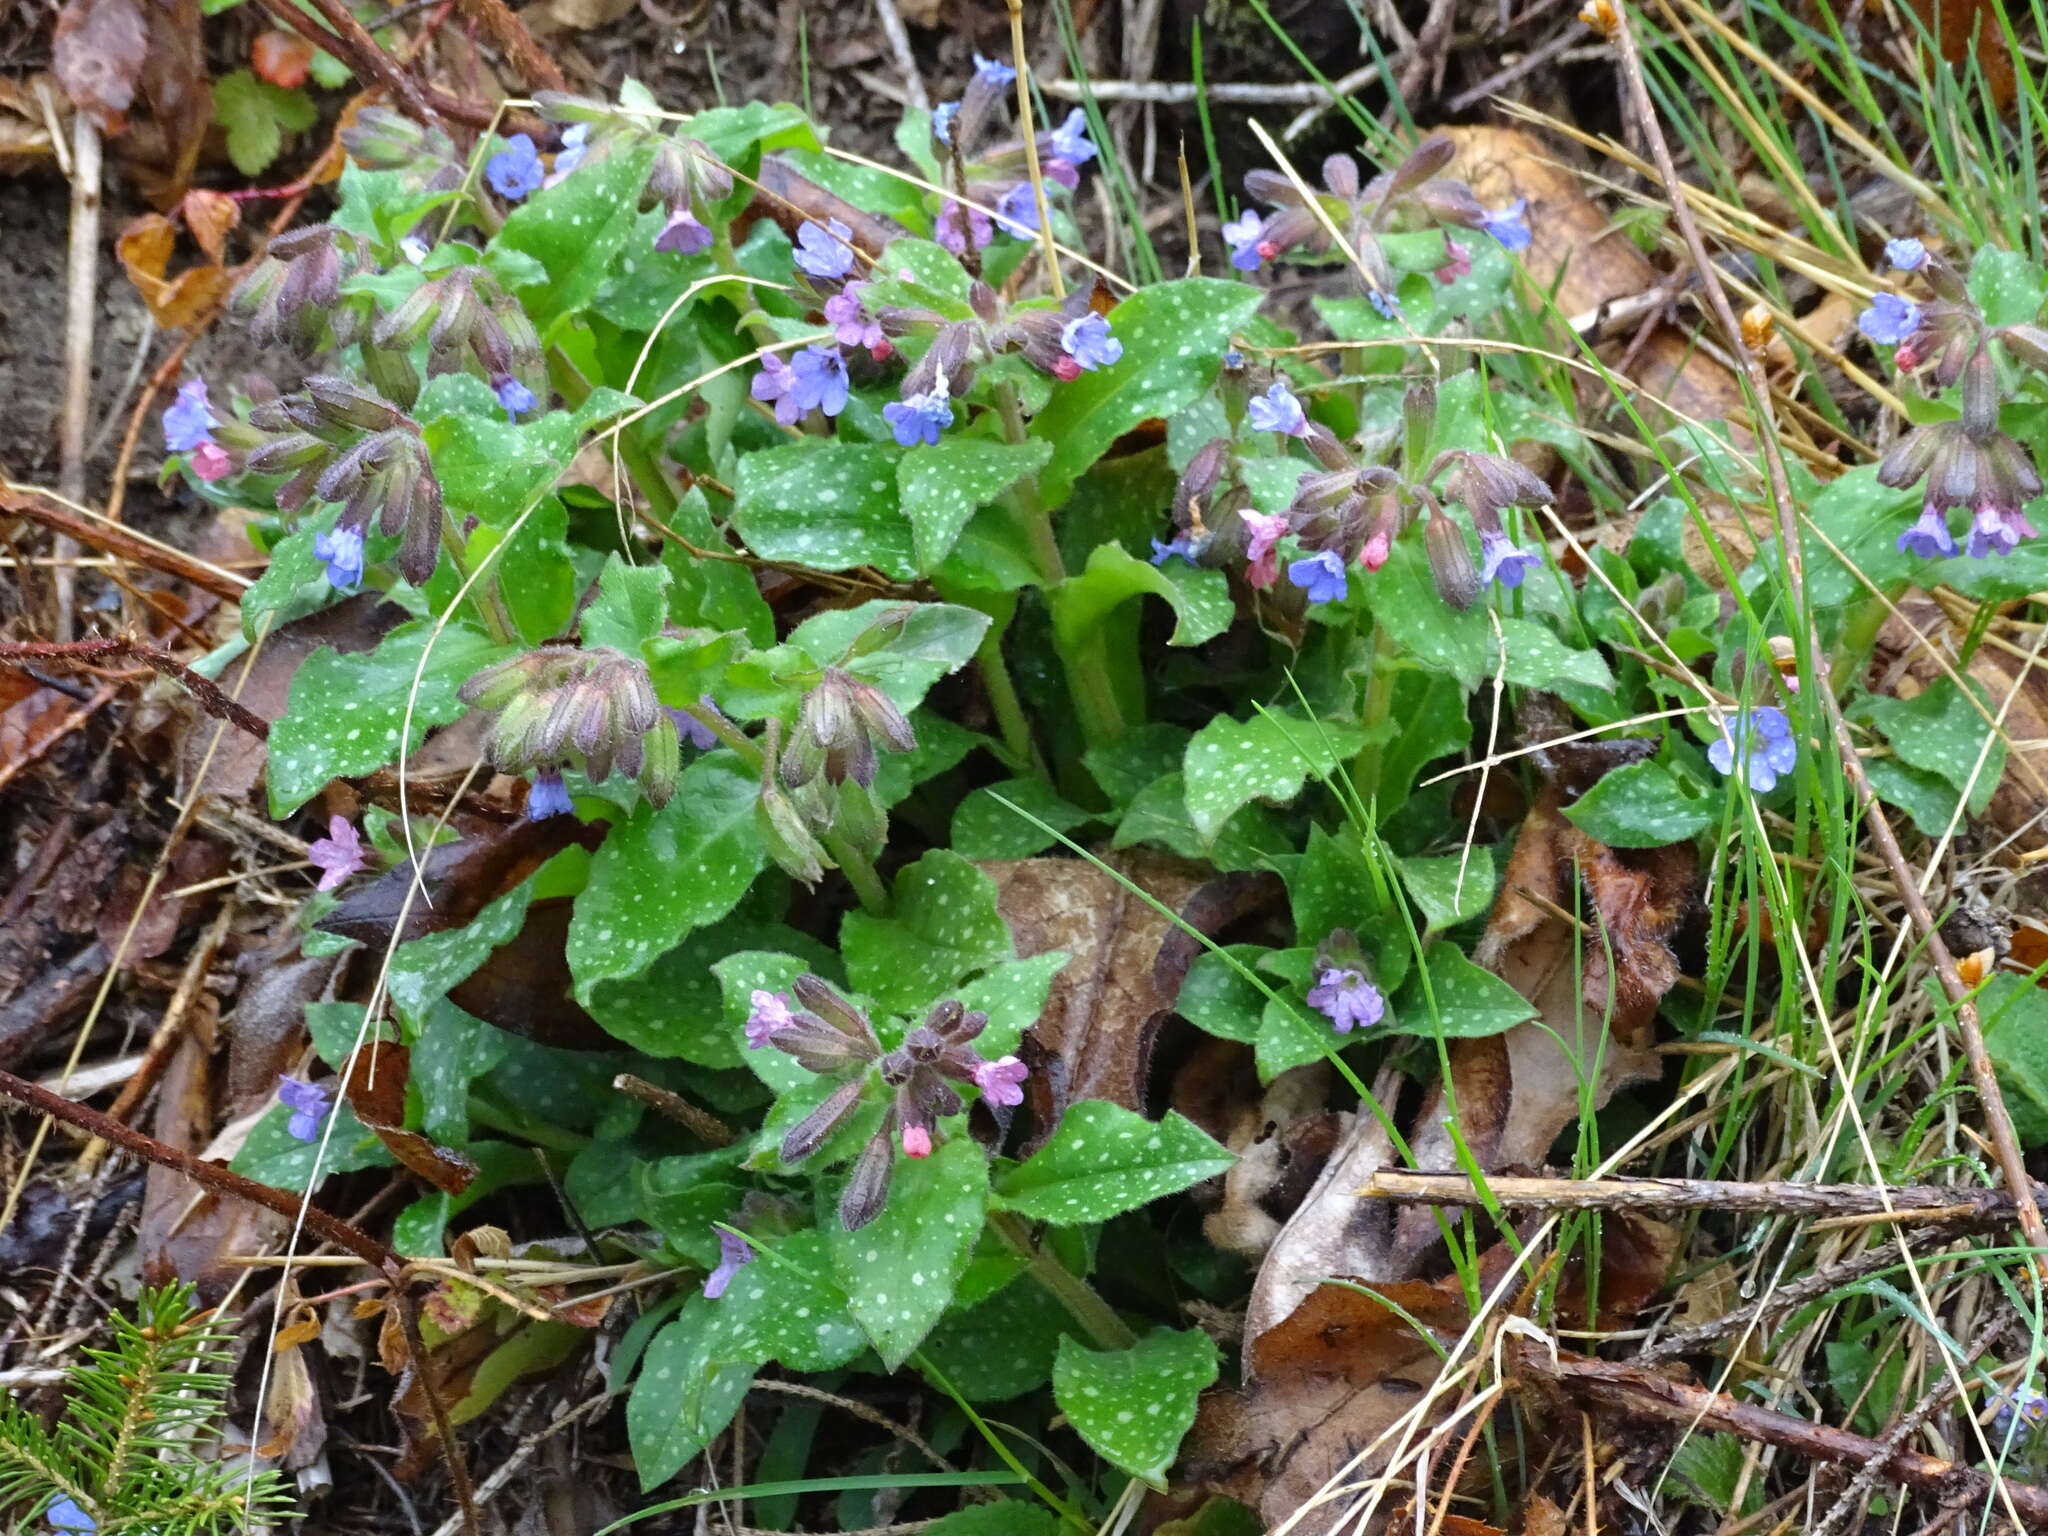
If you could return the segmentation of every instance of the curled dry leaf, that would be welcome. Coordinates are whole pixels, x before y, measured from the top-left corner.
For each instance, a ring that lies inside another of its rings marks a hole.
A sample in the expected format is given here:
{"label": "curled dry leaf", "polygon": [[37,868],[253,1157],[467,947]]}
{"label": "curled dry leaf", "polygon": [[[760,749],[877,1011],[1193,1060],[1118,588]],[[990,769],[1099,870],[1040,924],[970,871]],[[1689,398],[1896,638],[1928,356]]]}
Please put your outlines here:
{"label": "curled dry leaf", "polygon": [[288,90],[305,84],[315,53],[312,44],[297,34],[279,29],[271,29],[259,34],[251,44],[251,68],[261,79]]}
{"label": "curled dry leaf", "polygon": [[0,175],[12,176],[51,166],[57,158],[53,127],[60,133],[64,132],[68,99],[54,75],[41,73],[22,79],[0,78]]}
{"label": "curled dry leaf", "polygon": [[477,1165],[464,1154],[436,1145],[428,1137],[404,1127],[406,1091],[409,1082],[410,1050],[394,1041],[372,1041],[362,1044],[350,1058],[342,1089],[355,1115],[409,1169],[446,1194],[460,1194],[477,1175]]}
{"label": "curled dry leaf", "polygon": [[137,92],[149,47],[149,24],[140,0],[70,0],[58,14],[52,57],[54,72],[76,107],[90,115],[105,134],[119,134]]}
{"label": "curled dry leaf", "polygon": [[132,284],[143,298],[158,326],[169,329],[187,326],[211,311],[223,297],[232,281],[232,275],[217,263],[188,268],[170,279],[165,276],[176,239],[174,225],[162,215],[148,213],[131,222],[117,240],[116,251]]}
{"label": "curled dry leaf", "polygon": [[1215,877],[1202,866],[1140,850],[1116,855],[1108,862],[1115,875],[1086,861],[1053,857],[993,862],[980,866],[997,885],[999,907],[1022,958],[1057,950],[1071,957],[1053,982],[1046,1006],[1020,1051],[1033,1069],[1025,1089],[1038,1143],[1050,1134],[1069,1103],[1100,1098],[1142,1113],[1151,1052],[1159,1028],[1170,1014],[1197,947],[1174,923],[1123,883],[1135,884],[1200,931],[1210,934],[1269,897],[1267,880],[1244,876]]}
{"label": "curled dry leaf", "polygon": [[225,262],[225,237],[240,223],[240,204],[228,194],[202,189],[196,189],[187,193],[181,204],[181,212],[187,228],[214,264],[219,265]]}
{"label": "curled dry leaf", "polygon": [[[1449,1347],[1466,1321],[1465,1304],[1453,1286],[1410,1281],[1366,1287],[1330,1282],[1316,1286],[1286,1320],[1260,1334],[1247,1349],[1247,1387],[1206,1393],[1183,1455],[1182,1476],[1201,1487],[1251,1505],[1271,1527],[1298,1514],[1291,1530],[1310,1536],[1339,1529],[1348,1502],[1341,1497],[1313,1509],[1304,1508],[1422,1398],[1438,1373],[1439,1350]],[[1394,1309],[1396,1305],[1427,1332],[1426,1336]],[[1358,1470],[1366,1476],[1376,1469],[1369,1462]]]}
{"label": "curled dry leaf", "polygon": [[[1319,1061],[1278,1074],[1257,1100],[1236,1106],[1227,1123],[1204,1125],[1239,1158],[1221,1178],[1221,1203],[1204,1217],[1203,1232],[1214,1245],[1256,1261],[1264,1258],[1287,1218],[1300,1207],[1350,1126],[1353,1116],[1326,1108],[1334,1078],[1327,1064]],[[1257,1083],[1248,1049],[1233,1042],[1209,1041],[1176,1078],[1176,1102],[1187,1092],[1190,1069],[1205,1061],[1231,1067],[1237,1084]]]}

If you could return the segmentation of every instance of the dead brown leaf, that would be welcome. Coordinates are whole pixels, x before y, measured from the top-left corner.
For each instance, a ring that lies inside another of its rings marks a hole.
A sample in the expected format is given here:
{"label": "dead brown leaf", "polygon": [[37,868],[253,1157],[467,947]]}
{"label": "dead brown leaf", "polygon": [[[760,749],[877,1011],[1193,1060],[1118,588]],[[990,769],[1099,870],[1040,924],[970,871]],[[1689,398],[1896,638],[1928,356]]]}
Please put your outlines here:
{"label": "dead brown leaf", "polygon": [[354,1113],[406,1167],[444,1193],[460,1194],[477,1175],[478,1167],[467,1155],[437,1145],[421,1133],[404,1128],[406,1092],[409,1081],[410,1051],[395,1041],[368,1041],[356,1049],[344,1074],[343,1091]]}
{"label": "dead brown leaf", "polygon": [[53,69],[75,106],[89,114],[106,134],[120,133],[140,82],[149,47],[149,25],[140,0],[69,0],[58,15],[52,54]]}
{"label": "dead brown leaf", "polygon": [[[1049,1135],[1070,1102],[1099,1098],[1142,1112],[1152,1046],[1160,1025],[1169,1017],[1196,947],[1173,923],[1107,871],[1078,859],[1034,858],[981,865],[997,885],[999,906],[1022,957],[1063,950],[1071,959],[1054,981],[1044,1011],[1019,1050],[1033,1069],[1026,1088],[1036,1144]],[[1267,882],[1260,877],[1214,876],[1206,867],[1140,849],[1111,856],[1110,867],[1204,932],[1212,933],[1267,897]]]}
{"label": "dead brown leaf", "polygon": [[[1317,1062],[1276,1075],[1259,1099],[1240,1107],[1226,1126],[1205,1126],[1238,1157],[1222,1177],[1220,1205],[1204,1217],[1204,1234],[1218,1247],[1256,1261],[1263,1259],[1281,1230],[1283,1222],[1301,1206],[1351,1124],[1352,1115],[1327,1109],[1333,1075],[1326,1063]],[[1237,1082],[1254,1085],[1257,1080],[1248,1049],[1238,1045]],[[1177,1091],[1186,1073],[1176,1079]]]}
{"label": "dead brown leaf", "polygon": [[0,77],[0,175],[13,176],[52,165],[57,158],[52,129],[63,132],[69,101],[53,74],[41,73],[22,79]]}
{"label": "dead brown leaf", "polygon": [[[161,214],[146,214],[131,222],[116,242],[116,251],[132,284],[143,298],[157,324],[167,330],[189,325],[211,311],[226,293],[233,275],[216,263],[191,267],[170,278],[165,275],[176,244],[175,226]],[[194,192],[187,198],[214,197],[234,208],[232,201],[216,194]],[[218,226],[218,217],[214,214],[208,233]]]}
{"label": "dead brown leaf", "polygon": [[[1447,1287],[1409,1281],[1365,1288],[1321,1283],[1281,1322],[1264,1332],[1248,1347],[1246,1388],[1205,1394],[1183,1456],[1182,1476],[1199,1487],[1252,1505],[1271,1526],[1295,1514],[1421,1398],[1437,1375],[1439,1350],[1451,1344],[1466,1320],[1464,1302]],[[1336,1528],[1346,1508],[1342,1499],[1310,1512],[1293,1527],[1302,1536],[1316,1536]],[[1427,1338],[1377,1296],[1398,1306],[1429,1332]],[[1377,1469],[1369,1459],[1351,1475],[1369,1475]]]}
{"label": "dead brown leaf", "polygon": [[196,241],[216,266],[225,263],[225,238],[240,223],[240,204],[228,194],[202,189],[196,189],[187,193],[180,206],[186,226]]}

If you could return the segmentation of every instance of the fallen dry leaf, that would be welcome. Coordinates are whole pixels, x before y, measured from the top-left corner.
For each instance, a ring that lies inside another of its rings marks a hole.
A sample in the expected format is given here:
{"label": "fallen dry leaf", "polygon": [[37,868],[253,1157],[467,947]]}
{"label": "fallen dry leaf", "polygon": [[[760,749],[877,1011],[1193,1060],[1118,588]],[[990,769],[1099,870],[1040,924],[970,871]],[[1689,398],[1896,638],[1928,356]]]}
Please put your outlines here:
{"label": "fallen dry leaf", "polygon": [[[1259,1336],[1248,1348],[1246,1387],[1206,1393],[1183,1454],[1182,1475],[1189,1483],[1253,1506],[1271,1527],[1294,1515],[1421,1398],[1437,1375],[1439,1350],[1450,1346],[1467,1319],[1463,1300],[1449,1288],[1409,1280],[1369,1288],[1327,1283],[1315,1287],[1285,1319]],[[1304,1536],[1315,1536],[1339,1528],[1347,1503],[1339,1497],[1308,1512],[1290,1528]],[[1377,1297],[1382,1295],[1429,1331],[1427,1337]],[[1354,1475],[1369,1476],[1375,1469],[1369,1460]]]}
{"label": "fallen dry leaf", "polygon": [[[1333,1077],[1327,1064],[1319,1061],[1278,1074],[1259,1099],[1240,1108],[1228,1126],[1205,1126],[1238,1157],[1221,1179],[1221,1203],[1204,1217],[1203,1232],[1214,1245],[1257,1262],[1264,1258],[1287,1220],[1308,1196],[1352,1122],[1353,1116],[1327,1109]],[[1239,1045],[1238,1082],[1257,1083],[1248,1050]]]}
{"label": "fallen dry leaf", "polygon": [[311,43],[297,34],[279,29],[271,29],[259,34],[251,44],[251,69],[262,79],[280,87],[290,89],[303,85],[308,75],[315,51]]}
{"label": "fallen dry leaf", "polygon": [[92,117],[106,134],[120,133],[138,88],[150,42],[148,23],[140,0],[69,0],[58,15],[52,54],[53,70],[75,106]]}
{"label": "fallen dry leaf", "polygon": [[407,1168],[445,1194],[461,1194],[479,1172],[475,1162],[462,1153],[438,1145],[422,1134],[405,1128],[406,1091],[410,1072],[410,1050],[394,1041],[369,1041],[358,1047],[350,1059],[343,1080],[343,1092],[356,1115]]}
{"label": "fallen dry leaf", "polygon": [[[1103,1099],[1143,1112],[1153,1039],[1172,1010],[1196,947],[1174,924],[1107,871],[1079,859],[1035,858],[982,864],[997,886],[999,907],[1022,957],[1063,950],[1071,958],[1052,984],[1046,1007],[1019,1050],[1033,1070],[1026,1089],[1036,1145],[1051,1133],[1068,1104],[1084,1099]],[[1215,876],[1205,867],[1141,849],[1112,856],[1109,866],[1204,933],[1212,933],[1268,897],[1269,882],[1261,877]]]}
{"label": "fallen dry leaf", "polygon": [[69,101],[53,74],[41,73],[22,79],[0,78],[0,175],[13,176],[52,165],[57,159],[52,127],[64,132]]}
{"label": "fallen dry leaf", "polygon": [[240,223],[240,204],[228,194],[202,189],[196,189],[187,193],[181,204],[181,211],[187,228],[212,262],[218,265],[225,262],[225,237]]}

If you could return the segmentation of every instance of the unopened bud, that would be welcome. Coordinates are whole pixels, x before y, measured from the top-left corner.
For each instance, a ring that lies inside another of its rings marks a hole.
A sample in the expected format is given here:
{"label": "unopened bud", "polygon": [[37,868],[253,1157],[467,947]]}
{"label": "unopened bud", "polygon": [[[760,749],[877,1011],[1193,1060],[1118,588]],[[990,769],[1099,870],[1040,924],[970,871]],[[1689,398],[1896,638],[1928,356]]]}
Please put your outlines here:
{"label": "unopened bud", "polygon": [[305,389],[324,419],[336,425],[354,427],[373,432],[381,432],[398,426],[402,415],[388,402],[346,377],[334,375],[316,375],[306,380]]}
{"label": "unopened bud", "polygon": [[2038,371],[2048,372],[2048,331],[2034,324],[2017,324],[2003,328],[1997,333],[2017,361]]}
{"label": "unopened bud", "polygon": [[1432,509],[1425,530],[1425,547],[1433,581],[1440,597],[1455,610],[1462,611],[1470,607],[1479,595],[1480,583],[1463,530],[1439,509]]}
{"label": "unopened bud", "polygon": [[824,849],[789,799],[779,788],[769,783],[761,789],[756,809],[757,828],[769,857],[791,877],[808,885],[815,885],[823,876],[826,859]]}

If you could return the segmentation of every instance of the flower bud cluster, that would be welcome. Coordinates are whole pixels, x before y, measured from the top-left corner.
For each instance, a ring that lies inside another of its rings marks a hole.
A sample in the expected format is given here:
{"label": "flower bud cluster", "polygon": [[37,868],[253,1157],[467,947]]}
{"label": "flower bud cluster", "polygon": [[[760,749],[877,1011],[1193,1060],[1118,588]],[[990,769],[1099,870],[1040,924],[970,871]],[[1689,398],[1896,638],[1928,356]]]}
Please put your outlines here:
{"label": "flower bud cluster", "polygon": [[591,784],[601,784],[616,771],[636,780],[650,802],[661,807],[673,796],[680,768],[680,737],[676,721],[659,707],[644,661],[611,648],[549,645],[509,659],[477,673],[458,691],[462,701],[495,714],[487,744],[493,765],[510,774],[556,775],[579,760]]}

